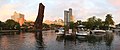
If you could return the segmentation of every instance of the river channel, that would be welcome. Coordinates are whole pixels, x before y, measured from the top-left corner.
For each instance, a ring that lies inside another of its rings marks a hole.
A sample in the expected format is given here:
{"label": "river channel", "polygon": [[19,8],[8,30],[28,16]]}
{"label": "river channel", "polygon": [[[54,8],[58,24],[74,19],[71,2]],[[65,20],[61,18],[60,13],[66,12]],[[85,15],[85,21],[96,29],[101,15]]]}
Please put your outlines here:
{"label": "river channel", "polygon": [[82,38],[78,36],[73,40],[69,39],[66,39],[62,36],[60,36],[56,35],[55,31],[53,30],[49,30],[47,31],[43,31],[42,34],[43,34],[42,39],[39,39],[39,41],[36,37],[35,33],[31,32],[26,32],[14,33],[10,33],[9,35],[9,33],[5,35],[0,35],[0,50],[119,50],[120,48],[120,34],[119,32],[113,33],[107,33],[106,35],[102,36],[97,36],[99,37],[95,36],[92,36],[90,35],[84,38]]}

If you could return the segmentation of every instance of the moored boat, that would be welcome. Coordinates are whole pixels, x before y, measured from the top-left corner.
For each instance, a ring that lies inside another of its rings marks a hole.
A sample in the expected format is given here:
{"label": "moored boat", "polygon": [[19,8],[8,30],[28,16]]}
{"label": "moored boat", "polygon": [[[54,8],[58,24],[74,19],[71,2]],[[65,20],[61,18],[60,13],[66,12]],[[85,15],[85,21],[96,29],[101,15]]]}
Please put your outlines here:
{"label": "moored boat", "polygon": [[80,36],[85,36],[89,35],[89,32],[87,31],[80,31],[75,33],[77,34],[75,35]]}
{"label": "moored boat", "polygon": [[91,34],[95,36],[103,36],[107,33],[106,32],[105,30],[91,30],[90,33]]}

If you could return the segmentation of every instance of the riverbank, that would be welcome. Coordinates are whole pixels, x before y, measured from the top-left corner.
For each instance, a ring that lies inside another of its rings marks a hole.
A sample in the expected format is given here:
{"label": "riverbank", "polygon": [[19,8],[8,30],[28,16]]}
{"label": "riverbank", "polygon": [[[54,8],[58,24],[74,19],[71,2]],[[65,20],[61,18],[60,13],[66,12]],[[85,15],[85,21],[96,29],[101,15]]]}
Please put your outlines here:
{"label": "riverbank", "polygon": [[[39,31],[41,30],[36,30],[30,29],[32,30],[0,30],[0,33],[5,33],[16,32],[34,32]],[[43,29],[42,31],[48,31],[44,29]]]}
{"label": "riverbank", "polygon": [[19,30],[0,30],[0,33],[4,33],[15,32],[19,32]]}

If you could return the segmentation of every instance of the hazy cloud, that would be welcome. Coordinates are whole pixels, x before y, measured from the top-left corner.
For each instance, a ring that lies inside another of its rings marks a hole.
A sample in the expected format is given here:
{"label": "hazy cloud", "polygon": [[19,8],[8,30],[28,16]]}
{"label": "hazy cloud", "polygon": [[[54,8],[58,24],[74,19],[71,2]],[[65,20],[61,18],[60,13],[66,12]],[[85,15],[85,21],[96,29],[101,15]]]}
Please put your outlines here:
{"label": "hazy cloud", "polygon": [[[56,19],[61,18],[63,19],[64,15],[64,10],[68,10],[70,8],[74,9],[73,10],[73,14],[76,20],[77,19],[86,20],[87,18],[92,16],[96,16],[104,20],[107,13],[109,13],[113,14],[113,18],[115,21],[115,22],[119,23],[120,21],[120,20],[116,19],[119,18],[120,14],[119,11],[120,13],[120,0],[63,0],[65,1],[59,0],[33,0],[35,1],[31,0],[27,1],[29,0],[0,0],[0,17],[1,17],[0,20],[2,20],[6,19],[5,17],[7,17],[10,18],[10,17],[13,13],[15,11],[25,14],[25,18],[28,20],[32,20],[34,21],[37,15],[38,9],[38,5],[41,1],[46,7],[45,8],[45,17],[44,21],[45,20],[49,18],[51,20],[52,20]],[[5,16],[4,18],[1,16]]]}

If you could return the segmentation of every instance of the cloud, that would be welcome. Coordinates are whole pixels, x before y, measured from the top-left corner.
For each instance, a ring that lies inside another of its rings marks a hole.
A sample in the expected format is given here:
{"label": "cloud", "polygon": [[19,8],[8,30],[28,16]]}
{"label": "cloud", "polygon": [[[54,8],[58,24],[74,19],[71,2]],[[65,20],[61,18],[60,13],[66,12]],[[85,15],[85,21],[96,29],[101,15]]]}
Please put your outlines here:
{"label": "cloud", "polygon": [[[10,18],[10,14],[12,14],[13,13],[13,9],[16,7],[16,5],[6,4],[5,5],[0,7],[0,14],[2,14],[0,15],[0,19],[4,21],[7,20],[6,18]],[[2,19],[1,18],[2,18]]]}
{"label": "cloud", "polygon": [[108,0],[109,3],[111,3],[111,5],[116,6],[120,6],[120,0]]}
{"label": "cloud", "polygon": [[107,0],[109,4],[113,6],[115,9],[116,10],[110,13],[113,14],[113,18],[114,20],[117,24],[120,23],[120,20],[118,19],[120,16],[120,0]]}
{"label": "cloud", "polygon": [[[32,16],[36,16],[37,10],[38,10],[37,6],[38,6],[38,3],[37,2],[39,1],[32,2],[34,1],[21,0],[22,1],[18,0],[13,0],[15,1],[9,0],[1,0],[0,5],[0,20],[3,21],[7,21],[5,20],[10,19],[13,14],[14,11],[18,11],[16,12],[21,13],[25,15],[25,18],[29,20],[29,19],[34,18],[32,19],[36,18]],[[35,4],[36,6],[34,6]],[[32,3],[32,4],[31,5],[31,3]],[[35,10],[35,8],[36,8],[36,9]],[[37,4],[37,5],[36,5],[36,4]]]}
{"label": "cloud", "polygon": [[0,17],[3,16],[5,16],[1,18],[3,19],[0,18],[0,20],[4,20],[6,19],[5,17],[11,18],[9,17],[14,13],[12,12],[16,11],[20,13],[25,14],[25,18],[28,20],[32,20],[34,21],[37,16],[38,12],[38,6],[41,1],[45,6],[45,13],[44,20],[47,19],[54,20],[60,18],[64,19],[64,10],[69,10],[67,9],[72,8],[73,10],[73,15],[77,21],[77,19],[85,20],[89,17],[94,16],[96,16],[104,20],[105,19],[105,15],[108,13],[114,14],[113,15],[114,20],[118,23],[119,21],[120,23],[120,20],[117,19],[120,15],[119,16],[120,12],[119,14],[120,10],[120,0],[63,0],[65,1],[57,0],[35,0],[33,3],[33,0],[13,0],[15,1],[9,0],[1,0],[0,5]]}

